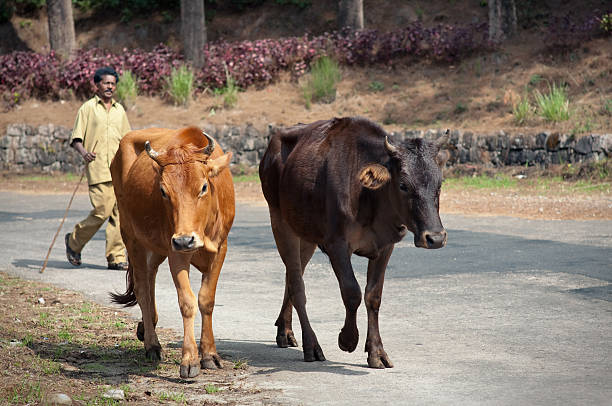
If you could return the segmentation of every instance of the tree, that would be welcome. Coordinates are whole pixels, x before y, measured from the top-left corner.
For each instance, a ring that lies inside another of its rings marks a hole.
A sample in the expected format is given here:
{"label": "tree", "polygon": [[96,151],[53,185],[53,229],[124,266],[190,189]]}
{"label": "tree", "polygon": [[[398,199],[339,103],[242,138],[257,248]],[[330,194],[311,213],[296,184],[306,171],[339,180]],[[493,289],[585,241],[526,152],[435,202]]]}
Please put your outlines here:
{"label": "tree", "polygon": [[515,0],[489,0],[489,39],[494,42],[502,42],[506,39],[512,37],[517,32],[517,22]]}
{"label": "tree", "polygon": [[76,45],[74,24],[71,0],[47,0],[47,7],[50,49],[62,56],[69,59],[72,55]]}
{"label": "tree", "polygon": [[203,47],[206,42],[206,32],[204,8],[204,0],[180,0],[181,14],[181,32],[185,57],[187,61],[191,62],[195,68],[201,68],[204,63]]}
{"label": "tree", "polygon": [[347,27],[359,30],[364,28],[363,5],[363,0],[339,0],[338,24],[340,29]]}

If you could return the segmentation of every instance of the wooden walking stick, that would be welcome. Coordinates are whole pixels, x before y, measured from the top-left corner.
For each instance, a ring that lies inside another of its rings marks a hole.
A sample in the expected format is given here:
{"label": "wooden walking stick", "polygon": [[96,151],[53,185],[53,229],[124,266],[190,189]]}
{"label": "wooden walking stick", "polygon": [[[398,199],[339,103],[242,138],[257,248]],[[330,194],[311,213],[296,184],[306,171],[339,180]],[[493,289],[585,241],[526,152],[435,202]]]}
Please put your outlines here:
{"label": "wooden walking stick", "polygon": [[[81,176],[73,192],[60,224],[54,236],[50,246],[47,253],[45,260],[41,269],[38,273],[43,273],[46,267],[50,253],[58,235],[62,227],[67,216],[69,210],[78,188],[80,185],[85,175],[86,171],[84,171]],[[97,144],[97,140],[92,148],[92,152],[94,151]]]}

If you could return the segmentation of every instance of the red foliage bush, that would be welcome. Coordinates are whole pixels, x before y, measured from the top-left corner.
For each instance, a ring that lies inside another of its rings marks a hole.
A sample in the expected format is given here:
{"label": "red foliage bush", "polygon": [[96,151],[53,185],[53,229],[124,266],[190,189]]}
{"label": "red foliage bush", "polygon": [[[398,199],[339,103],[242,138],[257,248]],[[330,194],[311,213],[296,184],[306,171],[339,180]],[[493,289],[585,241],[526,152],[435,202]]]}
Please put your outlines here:
{"label": "red foliage bush", "polygon": [[[426,29],[417,23],[400,30],[383,33],[373,30],[352,31],[345,30],[312,37],[308,36],[228,43],[220,42],[206,44],[203,50],[206,62],[204,67],[195,73],[195,89],[200,92],[207,88],[222,88],[226,83],[226,68],[239,87],[245,88],[253,85],[264,86],[277,79],[280,71],[289,71],[295,78],[304,74],[314,58],[327,55],[346,65],[356,65],[393,64],[408,57],[429,58],[437,61],[452,62],[474,52],[487,49],[489,45],[486,39],[486,24],[463,27],[441,26]],[[170,76],[172,69],[184,64],[183,55],[161,44],[150,51],[124,49],[121,54],[113,54],[100,49],[80,49],[71,61],[63,61],[52,52],[46,55],[29,52],[15,52],[0,56],[0,92],[9,104],[31,97],[57,99],[71,93],[78,98],[89,97],[93,92],[92,76],[96,69],[102,66],[113,66],[120,73],[128,69],[137,77],[140,94],[158,95],[164,92],[166,78]]]}

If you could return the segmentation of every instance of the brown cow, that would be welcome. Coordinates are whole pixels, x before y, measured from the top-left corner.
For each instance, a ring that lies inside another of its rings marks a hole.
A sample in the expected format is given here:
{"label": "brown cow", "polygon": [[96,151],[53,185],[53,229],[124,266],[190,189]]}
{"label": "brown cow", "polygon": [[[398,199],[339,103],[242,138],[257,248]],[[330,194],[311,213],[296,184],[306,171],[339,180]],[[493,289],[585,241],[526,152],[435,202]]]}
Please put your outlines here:
{"label": "brown cow", "polygon": [[[128,252],[127,291],[123,294],[111,294],[113,302],[129,306],[139,303],[143,320],[138,324],[137,335],[144,342],[147,358],[161,360],[161,348],[155,329],[158,318],[155,301],[155,281],[158,267],[167,257],[178,296],[178,302],[183,319],[184,331],[180,377],[195,377],[202,368],[221,368],[220,358],[216,350],[212,328],[212,317],[217,281],[227,250],[227,237],[233,222],[235,211],[233,183],[228,167],[232,153],[224,154],[214,140],[197,128],[192,127],[179,130],[151,129],[132,131],[123,138],[111,167],[112,177],[120,214],[121,233]],[[203,274],[197,302],[189,282],[190,263]],[[202,316],[202,326],[199,357],[194,334],[194,320],[198,305]]]}
{"label": "brown cow", "polygon": [[425,248],[442,248],[446,243],[447,236],[439,217],[439,198],[442,179],[441,170],[440,144],[422,139],[411,139],[398,146],[391,145],[383,128],[363,118],[336,118],[331,120],[296,126],[281,131],[273,136],[258,168],[263,192],[268,203],[272,228],[278,250],[286,268],[286,282],[283,303],[277,321],[277,343],[279,347],[298,346],[292,330],[292,305],[296,309],[301,325],[305,361],[326,360],[307,318],[303,272],[317,245],[328,255],[339,284],[346,311],[345,322],[337,340],[341,350],[352,352],[358,344],[356,312],[361,300],[361,289],[354,275],[350,259],[352,253],[369,258],[365,299],[368,317],[368,327],[365,349],[368,353],[368,365],[373,368],[393,367],[383,347],[378,328],[378,316],[386,267],[394,246],[410,231],[414,234],[414,245]]}

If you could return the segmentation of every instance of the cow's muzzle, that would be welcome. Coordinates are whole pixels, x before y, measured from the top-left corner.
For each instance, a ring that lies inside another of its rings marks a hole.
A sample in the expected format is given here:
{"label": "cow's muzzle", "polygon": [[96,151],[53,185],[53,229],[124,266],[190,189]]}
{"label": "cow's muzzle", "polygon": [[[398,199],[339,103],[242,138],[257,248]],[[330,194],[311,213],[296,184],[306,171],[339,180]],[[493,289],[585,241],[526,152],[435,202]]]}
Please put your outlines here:
{"label": "cow's muzzle", "polygon": [[436,249],[441,248],[445,246],[447,241],[447,234],[446,229],[438,232],[428,231],[422,232],[419,236],[415,235],[415,246],[423,248],[432,249]]}
{"label": "cow's muzzle", "polygon": [[190,251],[198,248],[195,237],[192,233],[192,235],[176,235],[172,237],[171,241],[173,250],[176,251]]}

